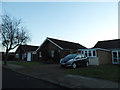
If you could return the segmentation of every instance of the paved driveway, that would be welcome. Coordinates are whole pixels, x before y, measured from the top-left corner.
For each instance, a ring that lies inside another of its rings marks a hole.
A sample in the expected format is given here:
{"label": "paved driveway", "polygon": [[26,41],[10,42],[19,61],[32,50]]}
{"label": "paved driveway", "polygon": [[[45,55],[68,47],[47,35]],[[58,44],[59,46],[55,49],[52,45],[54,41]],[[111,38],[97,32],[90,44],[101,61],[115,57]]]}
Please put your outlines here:
{"label": "paved driveway", "polygon": [[65,90],[67,89],[62,89],[65,87],[61,87],[55,84],[52,84],[45,81],[33,78],[29,77],[25,75],[14,72],[8,69],[3,68],[2,77],[3,75],[2,80],[2,87],[3,89],[10,88],[62,88],[60,89]]}
{"label": "paved driveway", "polygon": [[[45,64],[47,65],[32,66],[20,67],[16,67],[14,64],[13,68],[14,66],[14,70],[23,74],[25,74],[31,76],[35,78],[37,78],[48,81],[52,83],[56,83],[56,84],[71,88],[118,88],[118,83],[115,83],[111,81],[103,80],[94,78],[90,78],[86,77],[73,75],[67,74],[65,73],[66,69],[67,68],[61,68],[59,64]],[[8,67],[11,68],[12,66]]]}
{"label": "paved driveway", "polygon": [[65,74],[65,72],[66,68],[62,68],[61,69],[60,64],[49,64],[45,65],[33,66],[29,66],[29,68],[27,67],[23,69],[19,69],[24,72],[24,71],[30,73],[37,75],[45,75],[50,76],[50,75],[54,76],[52,75],[56,76],[60,76]]}

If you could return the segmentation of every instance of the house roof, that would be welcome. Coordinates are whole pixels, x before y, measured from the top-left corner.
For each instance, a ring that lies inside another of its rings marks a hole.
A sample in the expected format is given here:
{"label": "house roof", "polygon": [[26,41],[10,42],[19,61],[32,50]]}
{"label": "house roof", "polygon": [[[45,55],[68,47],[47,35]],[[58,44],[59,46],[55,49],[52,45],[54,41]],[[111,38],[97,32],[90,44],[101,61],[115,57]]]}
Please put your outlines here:
{"label": "house roof", "polygon": [[98,41],[97,44],[92,48],[97,48],[110,49],[120,49],[120,39],[116,39],[112,40]]}
{"label": "house roof", "polygon": [[39,48],[46,42],[48,41],[52,43],[56,46],[61,49],[70,49],[74,50],[79,49],[85,49],[87,48],[83,46],[78,43],[71,42],[67,41],[61,40],[50,38],[48,37],[44,42]]}
{"label": "house roof", "polygon": [[16,53],[19,52],[20,48],[22,51],[23,52],[28,52],[35,51],[39,46],[26,45],[21,45],[17,48]]}

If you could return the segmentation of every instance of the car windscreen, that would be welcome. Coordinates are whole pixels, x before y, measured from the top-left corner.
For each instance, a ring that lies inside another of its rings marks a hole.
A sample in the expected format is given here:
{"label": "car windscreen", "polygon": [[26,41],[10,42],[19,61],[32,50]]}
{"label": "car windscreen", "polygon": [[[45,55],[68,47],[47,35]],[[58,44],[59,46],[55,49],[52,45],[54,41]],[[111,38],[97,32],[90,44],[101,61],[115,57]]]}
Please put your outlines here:
{"label": "car windscreen", "polygon": [[64,59],[66,61],[67,61],[76,57],[78,55],[76,54],[71,54],[67,55]]}

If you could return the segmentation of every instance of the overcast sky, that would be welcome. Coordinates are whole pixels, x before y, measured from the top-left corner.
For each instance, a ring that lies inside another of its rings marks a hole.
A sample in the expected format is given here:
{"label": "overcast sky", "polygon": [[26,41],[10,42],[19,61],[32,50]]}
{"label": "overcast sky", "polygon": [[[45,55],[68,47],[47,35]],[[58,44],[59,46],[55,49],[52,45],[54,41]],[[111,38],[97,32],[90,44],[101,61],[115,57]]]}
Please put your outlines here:
{"label": "overcast sky", "polygon": [[2,5],[2,14],[6,13],[19,19],[20,18],[23,20],[24,24],[31,35],[31,42],[27,44],[34,45],[38,45],[38,46],[48,37],[74,42],[79,43],[88,48],[90,48],[94,46],[97,42],[98,41],[114,39],[117,39],[118,37],[118,3],[116,2],[15,2],[3,2]]}

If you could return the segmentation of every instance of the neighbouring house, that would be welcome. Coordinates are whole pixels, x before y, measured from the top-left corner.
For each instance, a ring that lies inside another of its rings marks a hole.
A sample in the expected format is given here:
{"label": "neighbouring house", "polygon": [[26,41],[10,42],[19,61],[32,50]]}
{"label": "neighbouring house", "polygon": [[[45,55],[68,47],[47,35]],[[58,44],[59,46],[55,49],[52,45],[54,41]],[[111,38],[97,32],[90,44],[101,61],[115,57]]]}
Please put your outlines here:
{"label": "neighbouring house", "polygon": [[35,52],[38,47],[39,46],[26,45],[20,45],[17,49],[15,53],[16,54],[16,58],[19,60],[32,61],[35,57],[34,56]]}
{"label": "neighbouring house", "polygon": [[[15,57],[15,53],[13,52],[9,52],[8,55],[7,59],[8,61],[12,61],[16,60]],[[2,55],[2,60],[5,60],[6,58],[6,53],[4,52],[0,52]]]}
{"label": "neighbouring house", "polygon": [[116,39],[112,40],[100,41],[98,41],[98,43],[93,47],[96,48],[101,48],[106,49],[111,51],[112,61],[113,64],[120,64],[120,39]]}
{"label": "neighbouring house", "polygon": [[60,58],[62,58],[71,53],[75,53],[79,50],[77,49],[86,49],[86,47],[81,45],[78,43],[71,42],[62,40],[55,39],[53,38],[49,38],[47,37],[44,41],[36,51],[37,51],[39,58],[38,56],[39,61],[41,59],[43,54],[42,54],[44,50],[44,52],[48,52],[48,53],[51,59],[52,58],[53,58],[57,55],[54,53],[58,52],[56,53],[59,54]]}
{"label": "neighbouring house", "polygon": [[111,51],[107,49],[97,48],[92,48],[90,49],[80,49],[77,51],[81,52],[81,53],[86,55],[89,59],[89,65],[99,65],[108,64],[112,64],[112,60]]}
{"label": "neighbouring house", "polygon": [[98,41],[97,43],[93,48],[89,49],[79,49],[78,51],[85,54],[85,55],[89,57],[89,59],[90,63],[88,64],[95,65],[110,64],[120,64],[120,39],[116,39],[112,40]]}

